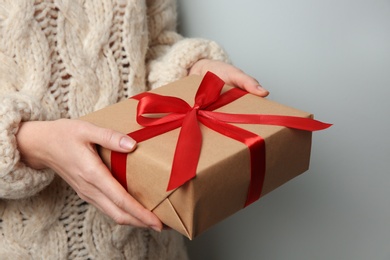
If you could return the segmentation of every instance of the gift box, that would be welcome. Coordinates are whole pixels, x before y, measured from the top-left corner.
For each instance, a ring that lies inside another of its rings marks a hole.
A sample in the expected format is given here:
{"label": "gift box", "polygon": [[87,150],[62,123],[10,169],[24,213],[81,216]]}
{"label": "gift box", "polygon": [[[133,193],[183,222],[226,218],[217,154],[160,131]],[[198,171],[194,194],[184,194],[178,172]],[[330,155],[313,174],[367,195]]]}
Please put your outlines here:
{"label": "gift box", "polygon": [[136,96],[87,115],[80,119],[127,134],[138,141],[137,150],[128,154],[122,154],[98,147],[99,154],[112,173],[134,198],[158,216],[162,222],[191,239],[199,235],[212,226],[250,204],[308,169],[310,158],[312,131],[323,129],[330,126],[313,119],[309,113],[249,94],[237,88],[225,85],[219,78],[209,72],[204,78],[197,76],[190,76],[159,88]]}

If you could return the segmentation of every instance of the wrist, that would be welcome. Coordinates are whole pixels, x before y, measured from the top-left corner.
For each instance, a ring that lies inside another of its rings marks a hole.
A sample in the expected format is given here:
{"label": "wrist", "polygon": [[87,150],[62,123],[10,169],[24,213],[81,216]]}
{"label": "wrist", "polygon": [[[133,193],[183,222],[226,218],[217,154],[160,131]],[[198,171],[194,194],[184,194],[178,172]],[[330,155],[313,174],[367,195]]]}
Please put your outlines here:
{"label": "wrist", "polygon": [[33,121],[28,121],[20,124],[18,131],[16,134],[16,139],[17,145],[21,160],[30,167],[37,169],[42,169],[47,168],[43,162],[40,158],[45,157],[41,153],[40,141],[45,134],[41,135],[44,131],[45,127],[42,127],[43,122]]}

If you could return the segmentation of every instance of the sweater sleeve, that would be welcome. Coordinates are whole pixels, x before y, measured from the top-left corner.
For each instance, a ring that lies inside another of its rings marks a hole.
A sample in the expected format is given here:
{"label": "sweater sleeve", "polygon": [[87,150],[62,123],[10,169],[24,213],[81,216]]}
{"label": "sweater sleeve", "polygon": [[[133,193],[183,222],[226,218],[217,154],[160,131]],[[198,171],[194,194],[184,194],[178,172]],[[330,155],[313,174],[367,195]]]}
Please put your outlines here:
{"label": "sweater sleeve", "polygon": [[187,75],[189,70],[195,62],[201,59],[209,59],[229,62],[228,57],[223,48],[213,41],[199,38],[185,38],[176,32],[177,22],[176,1],[172,0],[156,1],[151,0],[147,1],[148,7],[149,47],[147,55],[147,64],[148,74],[147,79],[150,88],[155,88],[176,80]]}
{"label": "sweater sleeve", "polygon": [[17,147],[16,136],[20,123],[24,121],[41,120],[45,119],[42,112],[40,104],[32,97],[26,93],[18,92],[11,92],[10,94],[0,95],[0,198],[15,199],[31,196],[40,191],[50,183],[54,177],[54,173],[50,169],[42,170],[37,170],[27,167],[24,163],[20,161],[20,155]]}

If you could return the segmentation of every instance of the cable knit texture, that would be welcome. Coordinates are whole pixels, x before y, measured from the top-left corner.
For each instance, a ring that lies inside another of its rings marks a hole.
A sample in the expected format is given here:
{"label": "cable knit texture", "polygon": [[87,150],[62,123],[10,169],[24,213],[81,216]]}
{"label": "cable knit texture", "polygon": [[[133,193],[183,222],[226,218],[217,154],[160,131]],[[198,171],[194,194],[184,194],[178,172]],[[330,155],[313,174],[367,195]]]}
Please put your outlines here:
{"label": "cable knit texture", "polygon": [[76,118],[146,90],[158,87],[187,75],[188,69],[198,60],[204,58],[227,61],[227,57],[221,48],[213,42],[202,39],[186,39],[176,33],[176,3],[172,0],[149,1],[139,0],[0,0],[0,219],[0,259],[187,259],[182,237],[174,231],[165,231],[160,234],[149,230],[117,225],[93,207],[81,200],[73,190],[51,170],[35,170],[21,163],[15,136],[21,122],[33,120],[54,120],[60,118]]}

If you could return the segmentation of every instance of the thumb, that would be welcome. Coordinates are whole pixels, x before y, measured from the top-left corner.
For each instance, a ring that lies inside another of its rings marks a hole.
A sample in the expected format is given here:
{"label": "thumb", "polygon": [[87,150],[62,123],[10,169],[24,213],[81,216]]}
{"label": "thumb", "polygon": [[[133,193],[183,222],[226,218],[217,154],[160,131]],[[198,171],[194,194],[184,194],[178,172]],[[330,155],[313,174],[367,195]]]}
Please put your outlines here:
{"label": "thumb", "polygon": [[243,89],[244,89],[250,93],[254,94],[258,96],[264,97],[268,96],[269,92],[260,85],[258,81],[254,78],[246,74],[241,71],[238,72],[233,74],[231,74],[231,79],[234,85]]}
{"label": "thumb", "polygon": [[136,141],[125,134],[115,131],[111,129],[99,127],[91,124],[91,130],[89,131],[90,135],[90,141],[103,147],[112,150],[119,152],[131,152],[135,149],[137,144]]}
{"label": "thumb", "polygon": [[122,135],[121,133],[122,137],[120,137],[119,144],[120,148],[125,150],[126,151],[131,152],[135,150],[137,144],[135,140],[126,135]]}

